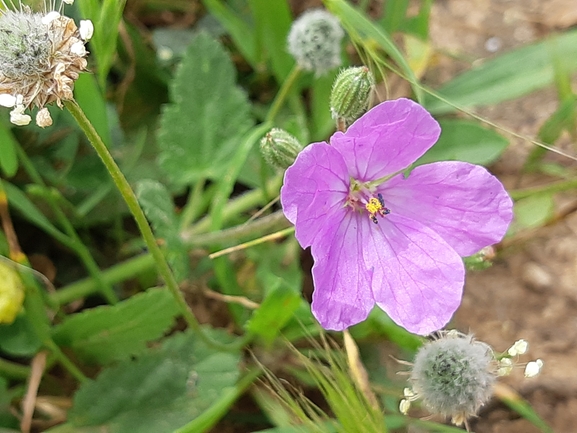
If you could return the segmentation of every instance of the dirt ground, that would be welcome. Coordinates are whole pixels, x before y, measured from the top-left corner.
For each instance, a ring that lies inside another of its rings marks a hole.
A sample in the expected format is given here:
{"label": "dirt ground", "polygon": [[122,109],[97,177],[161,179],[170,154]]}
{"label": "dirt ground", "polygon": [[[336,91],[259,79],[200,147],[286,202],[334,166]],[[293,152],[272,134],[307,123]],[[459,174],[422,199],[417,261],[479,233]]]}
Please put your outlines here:
{"label": "dirt ground", "polygon": [[[469,331],[498,350],[504,352],[516,339],[525,338],[530,344],[527,360],[541,358],[545,364],[541,376],[526,380],[520,371],[503,381],[530,402],[540,416],[551,425],[556,433],[577,433],[577,215],[575,192],[556,197],[556,211],[560,219],[546,227],[506,240],[493,267],[485,271],[469,273],[463,303],[455,317],[454,324],[462,331]],[[433,5],[431,24],[431,38],[436,49],[459,56],[483,60],[577,24],[577,3],[572,0],[438,0]],[[539,128],[557,106],[555,90],[549,89],[495,107],[479,109],[478,113],[495,123],[531,137],[535,136]],[[540,185],[553,181],[543,175],[520,175],[520,169],[534,145],[512,137],[511,144],[501,160],[491,169],[509,188]],[[495,399],[481,411],[480,416],[470,424],[476,433],[530,433],[540,431]],[[438,65],[445,79],[461,67],[458,62],[445,58]],[[547,156],[568,168],[576,168],[575,161],[557,156]],[[573,155],[577,151],[566,136],[559,145]]]}

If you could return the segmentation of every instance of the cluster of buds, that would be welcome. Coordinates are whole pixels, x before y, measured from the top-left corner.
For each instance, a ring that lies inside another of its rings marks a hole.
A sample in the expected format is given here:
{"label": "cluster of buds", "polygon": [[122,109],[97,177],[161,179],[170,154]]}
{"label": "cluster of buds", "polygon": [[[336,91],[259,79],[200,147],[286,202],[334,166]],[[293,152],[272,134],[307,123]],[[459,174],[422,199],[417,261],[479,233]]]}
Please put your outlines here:
{"label": "cluster of buds", "polygon": [[[13,124],[21,126],[29,124],[32,118],[24,111],[37,107],[36,123],[42,127],[51,126],[52,120],[46,105],[54,102],[62,108],[62,101],[72,99],[74,82],[78,79],[79,73],[85,70],[87,65],[85,44],[92,36],[94,29],[90,20],[81,20],[78,28],[73,20],[61,14],[62,4],[59,11],[52,11],[45,13],[32,12],[28,6],[21,6],[19,10],[12,10],[2,1],[4,9],[0,14],[0,105],[11,108],[10,120]],[[64,3],[71,4],[74,0],[63,0]]]}
{"label": "cluster of buds", "polygon": [[[455,425],[465,425],[468,431],[467,419],[477,414],[478,410],[490,399],[493,393],[493,385],[498,377],[509,375],[512,371],[518,356],[526,353],[529,344],[524,340],[518,340],[503,354],[496,354],[490,346],[467,335],[452,330],[438,332],[437,338],[423,345],[416,355],[410,376],[411,387],[404,390],[404,397],[399,406],[401,413],[407,414],[412,402],[419,399],[430,412],[450,418]],[[540,359],[525,364],[525,377],[535,377],[540,371],[544,363]]]}

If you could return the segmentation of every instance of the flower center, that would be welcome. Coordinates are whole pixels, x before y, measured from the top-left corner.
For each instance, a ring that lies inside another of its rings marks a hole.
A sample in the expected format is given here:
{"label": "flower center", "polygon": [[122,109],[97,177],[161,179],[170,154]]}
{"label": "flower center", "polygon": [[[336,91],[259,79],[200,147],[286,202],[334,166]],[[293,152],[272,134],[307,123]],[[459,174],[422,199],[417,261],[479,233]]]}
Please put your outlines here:
{"label": "flower center", "polygon": [[355,210],[362,213],[364,211],[368,212],[370,218],[373,223],[378,224],[377,215],[384,217],[392,212],[385,205],[383,197],[379,192],[375,196],[368,186],[351,179],[350,191],[345,205],[352,207]]}

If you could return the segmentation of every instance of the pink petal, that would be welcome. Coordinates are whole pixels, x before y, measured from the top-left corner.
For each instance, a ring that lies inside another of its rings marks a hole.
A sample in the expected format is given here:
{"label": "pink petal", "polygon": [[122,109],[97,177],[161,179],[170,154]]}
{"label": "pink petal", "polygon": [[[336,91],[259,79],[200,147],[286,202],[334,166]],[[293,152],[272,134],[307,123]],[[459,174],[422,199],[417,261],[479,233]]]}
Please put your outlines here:
{"label": "pink petal", "polygon": [[281,189],[281,202],[285,216],[296,226],[296,237],[303,248],[309,247],[319,233],[320,227],[331,225],[331,219],[335,213],[343,213],[349,186],[349,176],[343,159],[337,150],[325,143],[313,143],[304,149],[298,156],[294,164],[285,171],[284,183]]}
{"label": "pink petal", "polygon": [[368,221],[361,226],[362,237],[365,242],[362,250],[365,267],[373,269],[372,292],[377,304],[398,324],[411,332],[424,335],[439,329],[447,323],[460,304],[464,282],[465,271],[462,259],[442,238],[422,224],[397,214],[391,214],[379,221],[378,227]]}
{"label": "pink petal", "polygon": [[358,225],[363,217],[351,210],[341,214],[341,218],[333,222],[333,226],[328,230],[323,230],[323,233],[313,245],[311,250],[315,261],[312,271],[314,284],[312,311],[316,318],[325,329],[340,331],[365,320],[375,303],[371,291],[372,269],[367,269],[361,258],[363,253],[364,240]]}
{"label": "pink petal", "polygon": [[498,179],[492,175],[483,167],[462,162],[439,162],[416,167],[407,178],[400,174],[387,182],[378,189],[382,194],[386,204],[393,214],[399,214],[422,223],[438,234],[454,249],[462,256],[472,255],[484,247],[499,242],[505,234],[513,216],[511,199]]}
{"label": "pink petal", "polygon": [[375,180],[407,168],[428,150],[437,140],[440,134],[440,128],[438,124],[425,109],[418,104],[408,99],[400,99],[392,101],[386,101],[374,107],[349,127],[346,133],[337,132],[331,138],[331,144],[340,151],[353,178],[360,181],[368,181]]}

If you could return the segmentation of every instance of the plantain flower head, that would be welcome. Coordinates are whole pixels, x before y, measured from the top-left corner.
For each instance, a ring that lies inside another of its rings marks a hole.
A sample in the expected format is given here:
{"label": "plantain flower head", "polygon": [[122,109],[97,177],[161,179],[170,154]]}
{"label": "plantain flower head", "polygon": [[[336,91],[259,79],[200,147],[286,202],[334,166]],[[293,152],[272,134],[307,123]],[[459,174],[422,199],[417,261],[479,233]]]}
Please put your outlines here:
{"label": "plantain flower head", "polygon": [[[35,122],[41,127],[52,125],[52,120],[45,106],[54,102],[62,108],[62,101],[72,99],[74,83],[87,66],[85,45],[92,35],[93,27],[91,21],[82,21],[79,29],[73,20],[61,14],[62,4],[59,11],[48,11],[44,13],[34,12],[27,6],[12,7],[1,0],[3,8],[0,12],[0,105],[13,109],[10,118],[12,123],[20,126],[30,124],[31,117],[26,111],[36,107],[40,109]],[[71,0],[63,1],[69,5]]]}

